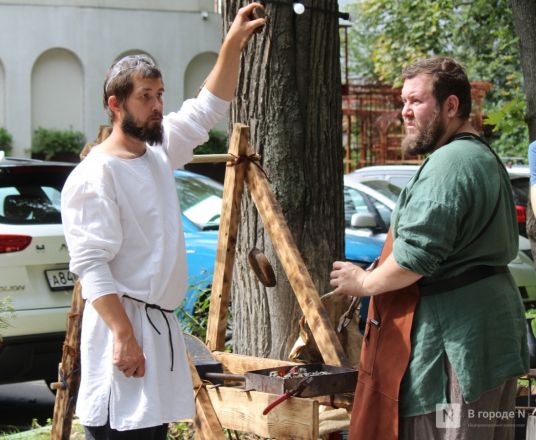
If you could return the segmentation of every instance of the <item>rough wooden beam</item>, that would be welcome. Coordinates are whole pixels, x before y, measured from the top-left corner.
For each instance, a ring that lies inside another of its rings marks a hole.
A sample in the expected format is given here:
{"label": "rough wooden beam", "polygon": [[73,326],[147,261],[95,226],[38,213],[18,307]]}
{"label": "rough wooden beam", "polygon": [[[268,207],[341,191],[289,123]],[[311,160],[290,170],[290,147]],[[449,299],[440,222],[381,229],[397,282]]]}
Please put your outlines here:
{"label": "rough wooden beam", "polygon": [[246,173],[246,180],[248,188],[281,263],[295,294],[302,311],[315,339],[325,363],[340,366],[351,366],[332,326],[327,313],[321,302],[320,297],[309,274],[288,227],[282,211],[273,193],[266,177],[255,164],[249,163]]}
{"label": "rough wooden beam", "polygon": [[225,387],[220,387],[207,390],[214,408],[224,428],[251,433],[266,438],[314,440],[318,440],[318,429],[319,421],[318,402],[310,399],[291,398],[277,406],[265,416],[261,413],[269,404],[279,396],[272,394],[252,391],[248,392],[235,388]]}
{"label": "rough wooden beam", "polygon": [[58,378],[58,382],[52,384],[51,388],[56,390],[56,394],[53,415],[53,422],[51,432],[51,440],[69,440],[72,426],[72,422],[80,380],[80,358],[79,349],[82,317],[85,303],[81,295],[81,285],[77,279],[72,295],[71,309],[68,318],[67,329],[63,349],[62,358],[58,368],[59,372]]}
{"label": "rough wooden beam", "polygon": [[[227,168],[224,183],[224,195],[222,206],[219,229],[217,250],[207,328],[206,344],[211,351],[216,350],[223,351],[228,317],[228,310],[233,269],[236,250],[236,241],[240,219],[240,206],[244,185],[245,161]],[[249,139],[249,129],[244,125],[235,123],[230,144],[229,153],[237,157],[247,153]]]}
{"label": "rough wooden beam", "polygon": [[213,351],[212,355],[214,359],[221,363],[225,371],[234,374],[242,374],[248,371],[269,368],[274,368],[284,366],[301,365],[298,363],[273,359],[258,358],[249,356],[217,351]]}

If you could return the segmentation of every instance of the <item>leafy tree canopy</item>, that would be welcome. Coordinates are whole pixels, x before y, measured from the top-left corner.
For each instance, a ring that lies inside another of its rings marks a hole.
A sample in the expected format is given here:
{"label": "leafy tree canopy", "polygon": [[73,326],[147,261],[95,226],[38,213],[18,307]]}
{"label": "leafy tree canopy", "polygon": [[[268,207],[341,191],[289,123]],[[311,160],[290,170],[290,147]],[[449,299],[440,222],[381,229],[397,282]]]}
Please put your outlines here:
{"label": "leafy tree canopy", "polygon": [[519,48],[508,0],[358,0],[347,7],[355,18],[354,24],[349,32],[350,74],[371,80],[400,86],[400,72],[404,66],[420,58],[436,55],[451,56],[465,64],[470,79],[474,81],[487,81],[492,83],[492,88],[484,101],[485,122],[494,126],[492,144],[501,155],[525,155],[528,142],[528,133],[524,120],[525,102],[522,73],[519,56]]}

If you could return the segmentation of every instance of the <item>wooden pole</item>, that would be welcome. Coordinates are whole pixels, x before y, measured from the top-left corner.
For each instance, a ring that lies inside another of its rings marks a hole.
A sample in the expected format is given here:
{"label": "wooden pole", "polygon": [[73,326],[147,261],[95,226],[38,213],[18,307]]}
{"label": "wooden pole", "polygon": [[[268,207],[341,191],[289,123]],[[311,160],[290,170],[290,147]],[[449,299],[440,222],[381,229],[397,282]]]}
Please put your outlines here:
{"label": "wooden pole", "polygon": [[255,164],[249,163],[246,173],[246,181],[249,191],[261,217],[265,228],[269,234],[272,243],[295,294],[302,311],[314,337],[324,361],[328,364],[350,366],[350,365],[330,320],[303,260],[294,241],[282,211],[272,191],[266,176]]}
{"label": "wooden pole", "polygon": [[71,310],[68,316],[68,322],[61,363],[59,365],[59,377],[58,382],[52,384],[51,388],[56,390],[56,395],[53,416],[53,421],[51,435],[51,440],[68,440],[71,432],[72,422],[80,380],[80,354],[79,352],[81,325],[84,308],[84,301],[81,295],[81,285],[77,279],[73,292]]}
{"label": "wooden pole", "polygon": [[206,388],[203,384],[195,367],[189,355],[188,358],[195,396],[196,410],[196,415],[194,418],[194,424],[198,438],[202,440],[225,440],[223,429],[217,416]]}
{"label": "wooden pole", "polygon": [[[225,174],[223,199],[220,219],[216,260],[214,272],[207,329],[206,344],[210,351],[223,351],[228,317],[228,311],[233,268],[235,258],[237,233],[240,222],[240,207],[244,184],[244,176],[246,161],[228,167]],[[234,124],[230,145],[229,152],[236,157],[246,154],[249,144],[249,129],[244,124]]]}
{"label": "wooden pole", "polygon": [[[236,158],[236,156],[232,154],[228,153],[226,154],[210,154],[194,155],[192,159],[189,163],[195,164],[198,163],[214,163],[233,162]],[[255,159],[260,159],[260,155],[255,155]]]}

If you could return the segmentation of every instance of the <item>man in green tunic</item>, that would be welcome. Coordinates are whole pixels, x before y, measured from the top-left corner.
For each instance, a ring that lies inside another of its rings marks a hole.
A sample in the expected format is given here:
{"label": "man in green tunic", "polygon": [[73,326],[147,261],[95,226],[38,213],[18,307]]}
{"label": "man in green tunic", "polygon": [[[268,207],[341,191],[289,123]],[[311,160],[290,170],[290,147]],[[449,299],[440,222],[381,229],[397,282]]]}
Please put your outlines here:
{"label": "man in green tunic", "polygon": [[436,57],[419,61],[404,70],[402,96],[404,106],[402,111],[406,132],[402,146],[407,154],[429,154],[416,175],[402,192],[392,218],[393,252],[377,270],[367,272],[348,262],[334,262],[331,283],[336,292],[357,296],[371,296],[394,291],[418,283],[421,294],[415,313],[411,333],[411,357],[400,388],[399,413],[399,434],[401,439],[514,439],[516,378],[528,371],[528,359],[524,310],[519,292],[506,266],[516,256],[518,248],[517,224],[508,175],[498,157],[479,137],[469,121],[471,106],[471,87],[463,67],[450,58]]}

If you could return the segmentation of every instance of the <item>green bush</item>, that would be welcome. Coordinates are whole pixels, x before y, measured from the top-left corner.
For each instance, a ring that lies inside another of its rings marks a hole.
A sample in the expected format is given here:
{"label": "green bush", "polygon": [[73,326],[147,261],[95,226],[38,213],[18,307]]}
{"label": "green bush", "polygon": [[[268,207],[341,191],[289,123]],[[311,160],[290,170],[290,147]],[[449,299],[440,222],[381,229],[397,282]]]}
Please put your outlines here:
{"label": "green bush", "polygon": [[0,150],[4,151],[6,155],[10,155],[12,150],[12,137],[10,133],[4,128],[0,126]]}
{"label": "green bush", "polygon": [[[178,306],[177,313],[183,331],[191,334],[204,341],[206,338],[212,285],[208,285],[212,279],[212,273],[204,271],[190,284],[189,289],[196,299],[192,313],[186,311],[183,304]],[[233,319],[231,307],[229,305],[229,310],[226,335],[225,347],[225,351],[232,351],[232,345],[230,340],[232,332],[232,325]]]}
{"label": "green bush", "polygon": [[33,135],[31,152],[33,157],[38,157],[46,160],[63,158],[63,156],[70,156],[77,157],[80,152],[86,143],[85,136],[82,132],[71,130],[63,130],[47,129],[40,127],[35,130]]}
{"label": "green bush", "polygon": [[199,146],[194,149],[194,154],[223,154],[227,153],[227,134],[216,130],[211,130],[209,133],[209,140],[205,143]]}
{"label": "green bush", "polygon": [[189,286],[189,289],[196,298],[196,301],[192,313],[190,313],[184,309],[183,304],[180,305],[178,309],[178,314],[183,331],[187,332],[203,340],[206,338],[206,334],[208,319],[208,314],[210,303],[211,286],[206,287],[210,282],[211,274],[204,272]]}

